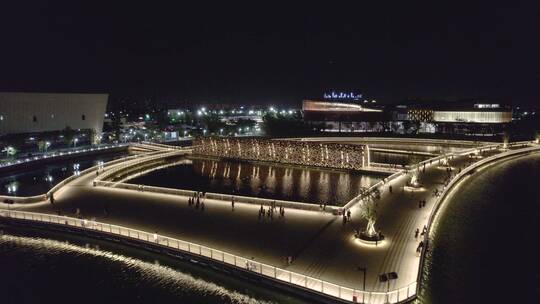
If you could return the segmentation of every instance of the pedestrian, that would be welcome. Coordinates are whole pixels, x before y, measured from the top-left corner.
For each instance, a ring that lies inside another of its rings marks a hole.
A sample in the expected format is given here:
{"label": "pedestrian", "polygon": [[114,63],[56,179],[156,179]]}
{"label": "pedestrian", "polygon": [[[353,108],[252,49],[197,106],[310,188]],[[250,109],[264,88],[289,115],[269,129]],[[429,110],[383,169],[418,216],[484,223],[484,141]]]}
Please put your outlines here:
{"label": "pedestrian", "polygon": [[425,207],[426,205],[426,200],[423,200],[422,205],[422,207]]}
{"label": "pedestrian", "polygon": [[50,203],[53,204],[54,204],[54,193],[51,193],[50,198]]}
{"label": "pedestrian", "polygon": [[422,207],[422,203],[420,200],[418,206],[420,208]]}
{"label": "pedestrian", "polygon": [[351,217],[351,212],[349,209],[347,212],[347,217],[349,221]]}
{"label": "pedestrian", "polygon": [[343,225],[345,225],[347,221],[347,218],[344,212],[343,217]]}
{"label": "pedestrian", "polygon": [[232,211],[234,211],[235,205],[234,195],[231,200],[231,203]]}
{"label": "pedestrian", "polygon": [[389,192],[392,193],[392,187],[390,184],[389,188]]}
{"label": "pedestrian", "polygon": [[415,237],[417,240],[419,233],[419,228],[416,228],[415,233]]}

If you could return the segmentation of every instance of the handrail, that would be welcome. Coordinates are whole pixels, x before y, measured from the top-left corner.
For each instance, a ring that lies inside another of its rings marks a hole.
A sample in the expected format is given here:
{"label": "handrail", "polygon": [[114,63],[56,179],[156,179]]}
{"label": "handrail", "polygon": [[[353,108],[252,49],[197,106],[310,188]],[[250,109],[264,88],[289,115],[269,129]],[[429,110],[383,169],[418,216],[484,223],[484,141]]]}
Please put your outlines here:
{"label": "handrail", "polygon": [[5,168],[9,167],[23,164],[36,161],[71,155],[104,150],[125,147],[129,147],[129,144],[114,144],[110,145],[86,148],[72,149],[64,151],[57,151],[44,154],[38,156],[34,156],[15,160],[0,164],[0,168]]}
{"label": "handrail", "polygon": [[[458,182],[460,182],[463,177],[468,175],[476,169],[489,163],[504,158],[526,153],[536,152],[540,151],[540,146],[535,146],[523,149],[513,151],[512,150],[483,159],[465,168],[459,173],[454,176],[447,185],[443,186],[443,189],[440,195],[436,200],[429,216],[427,224],[427,232],[424,236],[424,244],[428,244],[429,240],[429,235],[431,235],[433,222],[443,202],[448,194]],[[419,269],[417,278],[417,282],[420,283],[422,278],[422,272],[425,262],[428,247],[427,245],[422,248],[420,259]],[[520,142],[516,145],[528,144],[531,142]],[[418,284],[416,293],[419,293],[420,284]]]}
{"label": "handrail", "polygon": [[[66,178],[58,183],[45,193],[33,196],[26,197],[22,196],[0,196],[0,200],[4,201],[5,199],[12,200],[18,203],[30,203],[42,201],[47,199],[51,194],[55,192],[61,187],[75,179],[81,176],[89,173],[99,168],[100,165],[96,165],[79,172],[78,174],[74,174]],[[108,167],[120,162],[126,161],[134,158],[141,157],[138,155],[134,155],[130,156],[124,157],[118,159],[112,160],[105,163],[101,166]]]}
{"label": "handrail", "polygon": [[[482,151],[496,148],[502,146],[501,142],[494,144],[478,147],[471,148],[457,152],[453,152],[445,155],[445,154],[434,157],[420,162],[412,166],[407,166],[405,170],[401,170],[395,173],[373,185],[369,188],[367,192],[359,195],[352,199],[346,204],[342,207],[345,211],[351,208],[356,204],[364,199],[368,195],[374,191],[388,182],[393,180],[405,174],[410,170],[415,170],[424,165],[425,164],[430,164],[437,161],[450,156],[452,157],[455,156],[465,155],[473,153],[477,151]],[[523,143],[529,143],[528,141]]]}
{"label": "handrail", "polygon": [[410,299],[415,295],[416,287],[416,281],[401,288],[386,292],[362,291],[291,271],[264,263],[202,245],[170,237],[117,225],[84,219],[40,213],[1,209],[0,217],[62,226],[73,227],[83,230],[92,231],[119,236],[126,239],[134,239],[147,244],[152,244],[165,248],[180,251],[238,269],[291,286],[309,291],[314,293],[352,303],[356,302],[363,298],[365,303],[381,303],[387,299],[392,303],[398,303]]}

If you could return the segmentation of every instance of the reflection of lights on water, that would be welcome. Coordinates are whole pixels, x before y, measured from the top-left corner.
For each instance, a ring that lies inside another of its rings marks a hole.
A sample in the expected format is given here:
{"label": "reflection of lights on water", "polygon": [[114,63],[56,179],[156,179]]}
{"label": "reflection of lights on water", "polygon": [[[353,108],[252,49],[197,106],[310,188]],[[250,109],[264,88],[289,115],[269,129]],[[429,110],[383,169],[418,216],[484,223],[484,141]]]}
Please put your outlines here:
{"label": "reflection of lights on water", "polygon": [[243,294],[236,291],[227,289],[212,282],[184,273],[165,265],[161,265],[156,260],[149,262],[136,258],[122,255],[109,251],[101,249],[96,245],[90,244],[80,245],[41,238],[33,237],[23,237],[4,234],[0,236],[0,246],[11,245],[23,246],[32,249],[30,252],[36,252],[40,255],[49,256],[57,256],[69,253],[69,256],[76,256],[84,262],[89,261],[109,261],[122,266],[124,271],[131,271],[142,275],[142,280],[154,283],[158,286],[172,286],[183,292],[188,291],[207,296],[230,299],[232,303],[258,303],[265,304],[270,302],[252,298],[248,295]]}
{"label": "reflection of lights on water", "polygon": [[53,180],[53,176],[49,174],[49,175],[46,176],[45,179],[47,182],[52,182]]}
{"label": "reflection of lights on water", "polygon": [[19,187],[18,182],[14,181],[15,182],[12,182],[6,186],[7,190],[8,193],[11,194],[16,193]]}

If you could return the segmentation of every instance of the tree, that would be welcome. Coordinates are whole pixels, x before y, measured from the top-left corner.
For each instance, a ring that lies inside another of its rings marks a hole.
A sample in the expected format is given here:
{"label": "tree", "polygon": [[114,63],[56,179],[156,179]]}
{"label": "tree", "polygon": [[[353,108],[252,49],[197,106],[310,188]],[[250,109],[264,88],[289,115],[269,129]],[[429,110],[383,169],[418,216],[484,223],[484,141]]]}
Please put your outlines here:
{"label": "tree", "polygon": [[202,120],[203,123],[205,127],[209,133],[218,133],[220,129],[224,128],[225,127],[225,123],[221,121],[221,120],[217,114],[208,114],[210,115],[205,115]]}
{"label": "tree", "polygon": [[284,114],[268,112],[263,117],[263,130],[267,136],[290,136],[303,135],[312,132],[311,128],[302,120],[301,114],[297,113],[293,114]]}
{"label": "tree", "polygon": [[72,143],[76,133],[77,132],[70,127],[71,126],[65,126],[67,127],[63,130],[62,130],[61,134],[63,137],[65,143],[69,145],[70,144]]}
{"label": "tree", "polygon": [[377,218],[376,206],[375,197],[376,199],[375,193],[369,193],[369,188],[362,191],[366,194],[363,195],[361,210],[361,215],[366,219],[367,223],[364,232],[368,237],[373,237],[377,235],[377,231],[376,230],[375,225]]}
{"label": "tree", "polygon": [[47,145],[45,140],[42,139],[37,142],[38,150],[40,152],[44,152],[46,149],[46,145]]}

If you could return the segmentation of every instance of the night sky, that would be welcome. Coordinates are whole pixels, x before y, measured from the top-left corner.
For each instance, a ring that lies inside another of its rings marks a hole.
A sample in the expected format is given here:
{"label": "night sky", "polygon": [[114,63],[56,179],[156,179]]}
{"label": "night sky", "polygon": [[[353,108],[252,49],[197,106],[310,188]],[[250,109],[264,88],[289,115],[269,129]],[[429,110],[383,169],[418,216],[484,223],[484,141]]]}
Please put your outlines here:
{"label": "night sky", "polygon": [[493,1],[478,4],[469,1],[459,6],[453,1],[446,5],[437,0],[416,5],[409,1],[375,1],[371,4],[355,6],[331,5],[337,1],[325,1],[326,5],[267,2],[254,1],[233,5],[226,1],[221,4],[197,2],[197,7],[177,0],[174,5],[164,6],[152,1],[137,4],[127,1],[117,4],[99,5],[95,2],[83,5],[76,1],[51,4],[42,2],[2,5],[0,16],[0,91],[54,91],[109,92],[115,97],[130,96],[152,96],[171,101],[246,103],[298,103],[304,98],[316,98],[331,90],[350,90],[384,102],[394,102],[412,98],[441,99],[484,98],[506,102],[535,104],[539,100],[538,85],[540,77],[540,9],[534,2],[507,1],[504,5]]}

